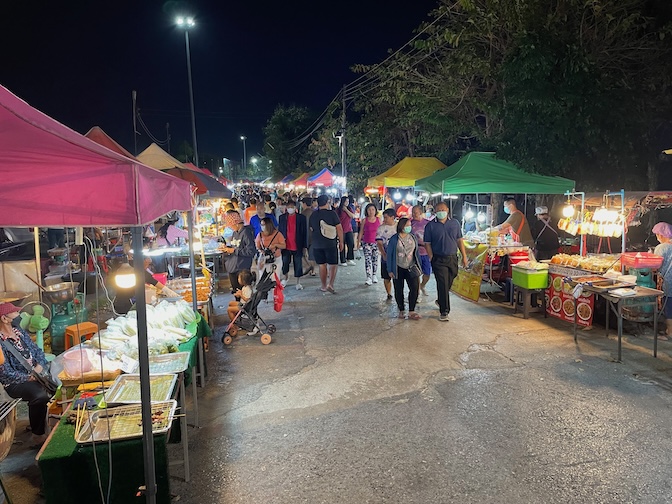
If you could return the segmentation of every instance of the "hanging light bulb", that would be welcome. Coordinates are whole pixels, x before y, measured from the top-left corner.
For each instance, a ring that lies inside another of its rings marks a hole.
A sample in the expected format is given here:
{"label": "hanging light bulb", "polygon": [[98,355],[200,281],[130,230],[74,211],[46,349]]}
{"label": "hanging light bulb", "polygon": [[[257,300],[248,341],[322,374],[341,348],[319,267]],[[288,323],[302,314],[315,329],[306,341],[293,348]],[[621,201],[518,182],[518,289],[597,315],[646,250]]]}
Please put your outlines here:
{"label": "hanging light bulb", "polygon": [[485,213],[481,212],[479,212],[477,216],[477,221],[481,223],[482,223],[486,221],[486,217]]}
{"label": "hanging light bulb", "polygon": [[395,201],[399,201],[401,198],[401,193],[398,191],[394,193],[393,197]]}
{"label": "hanging light bulb", "polygon": [[134,269],[127,263],[123,263],[119,268],[115,276],[115,282],[118,287],[126,289],[134,287],[136,284],[136,277]]}
{"label": "hanging light bulb", "polygon": [[465,218],[468,219],[472,219],[474,217],[474,213],[470,208],[465,214]]}
{"label": "hanging light bulb", "polygon": [[567,205],[563,207],[563,209],[562,213],[565,218],[570,218],[574,216],[575,210],[574,206],[570,204],[567,204]]}

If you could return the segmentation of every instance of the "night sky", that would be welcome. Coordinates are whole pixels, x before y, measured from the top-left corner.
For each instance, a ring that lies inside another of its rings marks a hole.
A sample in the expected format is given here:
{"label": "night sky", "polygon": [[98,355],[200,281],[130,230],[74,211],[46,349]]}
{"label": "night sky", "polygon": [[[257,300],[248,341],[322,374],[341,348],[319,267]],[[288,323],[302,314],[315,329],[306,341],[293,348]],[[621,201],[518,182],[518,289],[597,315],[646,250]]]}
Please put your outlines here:
{"label": "night sky", "polygon": [[[320,113],[343,85],[358,77],[349,70],[353,64],[381,62],[389,49],[396,50],[413,36],[413,32],[437,4],[437,0],[343,0],[336,2],[298,0],[278,1],[225,1],[163,2],[151,0],[124,0],[105,2],[88,0],[46,1],[21,0],[3,3],[4,21],[0,36],[3,57],[0,72],[0,83],[35,107],[82,134],[96,124],[133,153],[131,91],[137,90],[139,111],[153,135],[163,141],[166,137],[165,123],[170,123],[172,152],[183,139],[191,142],[189,102],[184,33],[173,25],[177,12],[192,12],[198,25],[190,33],[195,106],[199,152],[239,160],[243,157],[240,135],[246,135],[248,158],[262,150],[262,129],[278,103],[304,105]],[[138,152],[152,142],[144,132],[138,138]]]}

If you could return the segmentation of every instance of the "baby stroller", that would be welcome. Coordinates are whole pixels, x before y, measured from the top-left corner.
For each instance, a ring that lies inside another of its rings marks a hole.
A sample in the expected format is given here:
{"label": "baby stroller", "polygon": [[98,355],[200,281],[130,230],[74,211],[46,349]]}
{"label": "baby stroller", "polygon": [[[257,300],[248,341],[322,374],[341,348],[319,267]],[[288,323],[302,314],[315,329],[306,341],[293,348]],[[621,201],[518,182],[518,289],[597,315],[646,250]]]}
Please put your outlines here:
{"label": "baby stroller", "polygon": [[272,340],[271,335],[276,332],[276,327],[272,324],[267,324],[258,314],[257,310],[258,306],[262,300],[267,298],[269,292],[276,287],[276,283],[273,278],[274,274],[272,271],[265,271],[260,278],[256,285],[256,289],[249,301],[243,305],[234,318],[227,327],[221,341],[226,345],[230,345],[241,330],[262,333],[261,324],[265,327],[265,332],[263,332],[260,339],[262,344],[266,345],[270,344]]}

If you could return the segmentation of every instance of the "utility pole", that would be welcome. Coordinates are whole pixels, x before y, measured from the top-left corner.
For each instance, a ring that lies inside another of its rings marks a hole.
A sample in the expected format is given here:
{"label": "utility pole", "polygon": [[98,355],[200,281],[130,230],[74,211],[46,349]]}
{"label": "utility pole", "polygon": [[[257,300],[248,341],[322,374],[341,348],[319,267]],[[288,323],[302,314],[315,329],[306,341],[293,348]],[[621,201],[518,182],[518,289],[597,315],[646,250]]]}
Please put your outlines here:
{"label": "utility pole", "polygon": [[166,124],[166,128],[167,146],[167,151],[170,155],[170,142],[171,136],[170,138],[169,128],[170,126],[168,122]]}
{"label": "utility pole", "polygon": [[137,150],[137,134],[138,136],[137,129],[137,92],[134,90],[132,90],[132,95],[133,115],[133,119],[134,141],[134,154],[136,157],[138,153]]}
{"label": "utility pole", "polygon": [[[341,164],[342,166],[341,175],[344,179],[347,177],[346,156],[346,105],[345,92],[346,88],[344,84],[342,91],[342,106],[341,129],[340,145],[341,147]],[[345,181],[344,184],[345,187]]]}

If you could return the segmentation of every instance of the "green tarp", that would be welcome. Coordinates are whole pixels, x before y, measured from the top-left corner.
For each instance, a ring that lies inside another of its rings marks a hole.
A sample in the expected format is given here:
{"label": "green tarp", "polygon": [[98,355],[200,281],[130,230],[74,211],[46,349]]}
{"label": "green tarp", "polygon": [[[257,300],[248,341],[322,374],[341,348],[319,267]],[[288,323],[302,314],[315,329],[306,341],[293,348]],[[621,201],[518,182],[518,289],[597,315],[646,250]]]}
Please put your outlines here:
{"label": "green tarp", "polygon": [[574,191],[575,182],[567,178],[540,175],[523,171],[511,163],[495,158],[495,153],[477,152],[471,152],[443,170],[439,171],[428,177],[416,181],[415,190],[429,193],[460,194],[492,193],[515,194],[563,194],[568,191]]}

